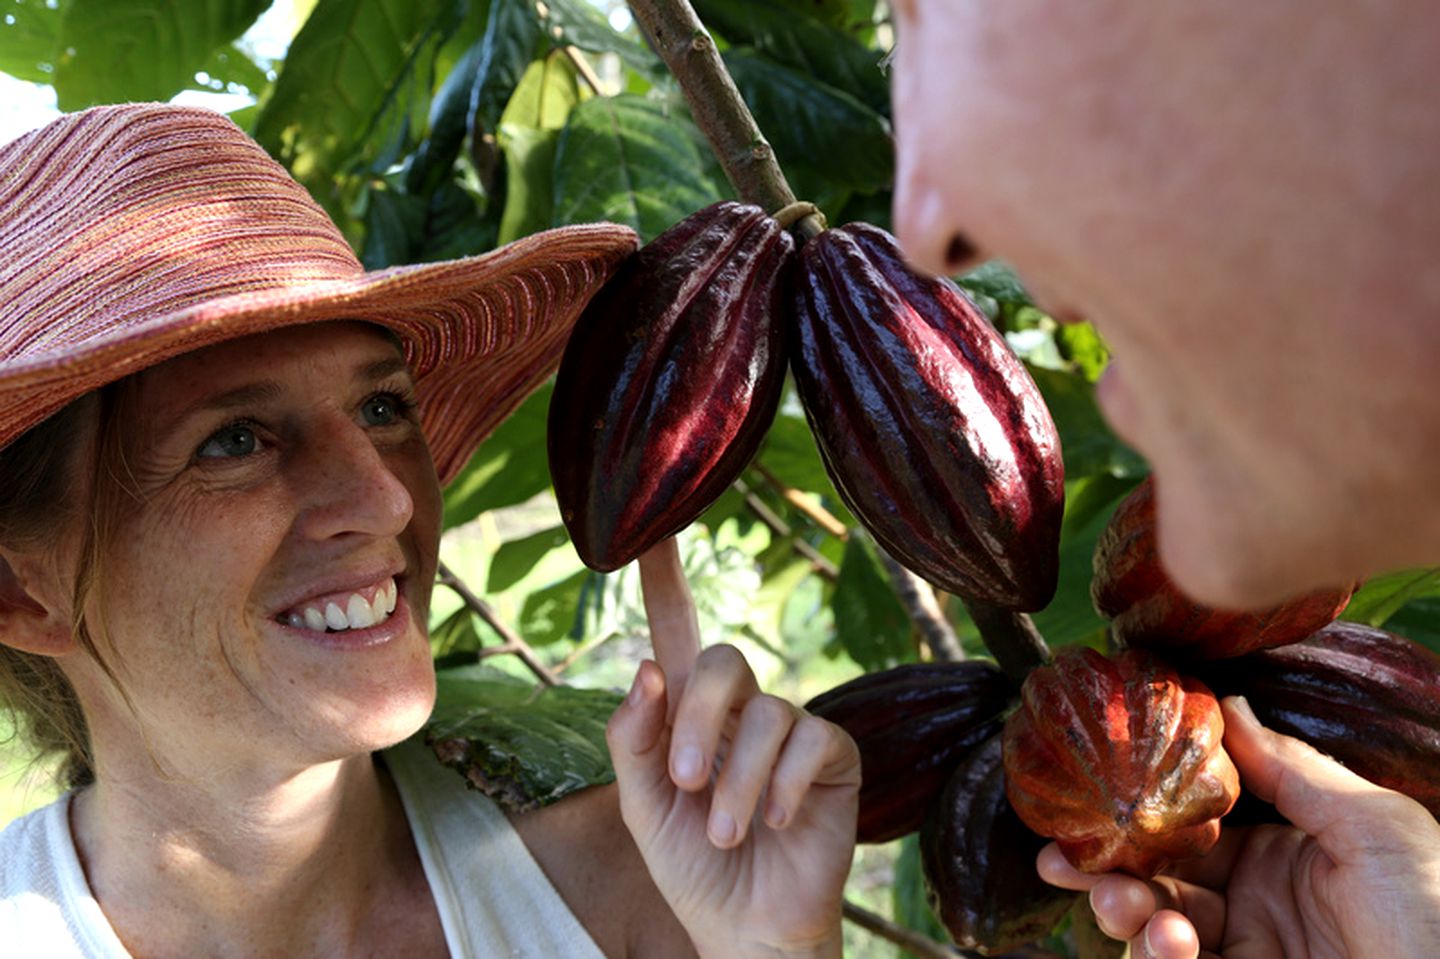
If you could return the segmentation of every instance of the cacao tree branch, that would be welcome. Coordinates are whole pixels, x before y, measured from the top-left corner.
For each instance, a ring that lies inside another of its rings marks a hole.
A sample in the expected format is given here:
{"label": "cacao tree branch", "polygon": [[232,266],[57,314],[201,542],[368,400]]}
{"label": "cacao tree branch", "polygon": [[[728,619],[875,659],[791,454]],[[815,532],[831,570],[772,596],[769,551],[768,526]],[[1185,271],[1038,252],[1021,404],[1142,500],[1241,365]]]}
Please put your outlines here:
{"label": "cacao tree branch", "polygon": [[1019,684],[1032,669],[1049,661],[1050,651],[1030,616],[981,601],[961,596],[961,600],[979,632],[982,641],[1006,675]]}
{"label": "cacao tree branch", "polygon": [[817,574],[829,582],[835,582],[838,578],[838,569],[834,563],[801,539],[795,536],[791,527],[762,501],[742,479],[737,479],[731,484],[733,488],[742,495],[748,509],[777,537],[789,541],[791,549],[809,561]]}
{"label": "cacao tree branch", "polygon": [[491,647],[481,651],[480,658],[505,653],[513,653],[547,686],[561,685],[559,678],[541,661],[532,648],[512,629],[500,619],[489,605],[475,593],[442,561],[438,566],[437,581],[454,591],[469,608],[499,634],[504,642],[500,647]]}
{"label": "cacao tree branch", "polygon": [[932,585],[902,565],[883,548],[876,544],[877,552],[897,594],[936,660],[944,662],[959,662],[967,658],[953,628],[941,611]]}
{"label": "cacao tree branch", "polygon": [[803,492],[787,484],[757,460],[751,465],[772,488],[778,493],[793,507],[829,534],[844,541],[849,534],[849,528],[821,505]]}
{"label": "cacao tree branch", "polygon": [[952,959],[974,955],[937,941],[893,922],[854,904],[847,900],[842,905],[844,918],[880,937],[899,946],[908,953],[921,959]]}
{"label": "cacao tree branch", "polygon": [[[711,37],[687,0],[629,0],[629,7],[648,40],[678,82],[698,127],[705,134],[737,194],[747,202],[756,204],[772,213],[792,203],[796,199],[766,140],[735,85]],[[804,218],[796,227],[808,238],[823,229],[817,215]]]}

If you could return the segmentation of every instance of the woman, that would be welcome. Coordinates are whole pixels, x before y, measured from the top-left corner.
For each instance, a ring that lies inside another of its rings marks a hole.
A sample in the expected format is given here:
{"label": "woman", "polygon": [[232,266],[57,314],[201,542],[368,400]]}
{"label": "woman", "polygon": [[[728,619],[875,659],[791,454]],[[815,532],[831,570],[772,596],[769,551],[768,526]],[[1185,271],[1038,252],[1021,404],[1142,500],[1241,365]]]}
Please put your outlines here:
{"label": "woman", "polygon": [[[490,429],[553,369],[574,316],[635,243],[630,231],[607,225],[552,230],[481,258],[365,274],[332,224],[299,186],[223,116],[166,106],[129,104],[70,115],[0,150],[0,493],[0,668],[5,695],[46,744],[63,746],[72,793],[10,826],[0,840],[0,939],[13,954],[54,956],[283,955],[839,955],[839,896],[852,849],[859,762],[840,730],[759,692],[744,659],[725,646],[698,652],[679,637],[656,633],[660,664],[645,663],[609,730],[618,788],[592,789],[511,823],[408,739],[427,718],[436,693],[426,627],[440,534],[440,490]],[[683,590],[655,596],[654,621],[686,620]],[[665,553],[646,562],[670,570]]]}
{"label": "woman", "polygon": [[[1440,15],[1428,4],[1222,0],[1206,4],[1072,3],[1038,0],[969,4],[898,0],[894,94],[898,163],[895,220],[900,240],[917,263],[934,270],[958,271],[978,248],[1012,262],[1058,313],[1091,317],[1119,357],[1098,390],[1106,416],[1155,467],[1161,556],[1181,587],[1215,605],[1260,607],[1294,594],[1391,569],[1440,563],[1440,404],[1435,401],[1435,358],[1440,348],[1440,115],[1432,103],[1440,75]],[[1147,885],[1122,876],[1080,876],[1051,846],[1040,858],[1042,875],[1068,888],[1089,889],[1103,927],[1145,956],[1434,956],[1440,953],[1440,826],[1417,802],[1366,782],[1302,743],[1264,730],[1239,703],[1226,704],[1226,745],[1247,784],[1295,824],[1227,832],[1214,854]]]}

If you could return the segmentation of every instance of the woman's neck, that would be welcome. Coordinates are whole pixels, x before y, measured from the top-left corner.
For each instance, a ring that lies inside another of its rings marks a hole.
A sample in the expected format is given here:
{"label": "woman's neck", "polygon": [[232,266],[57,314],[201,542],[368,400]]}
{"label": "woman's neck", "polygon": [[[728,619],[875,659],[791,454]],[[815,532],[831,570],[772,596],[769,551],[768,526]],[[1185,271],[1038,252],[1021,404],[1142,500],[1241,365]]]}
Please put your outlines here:
{"label": "woman's neck", "polygon": [[416,916],[433,917],[434,910],[398,795],[387,775],[366,755],[271,777],[215,777],[204,781],[100,770],[96,785],[76,796],[71,815],[77,849],[93,892],[125,945],[136,955],[179,955],[350,954],[375,951],[386,928],[407,937],[399,952],[424,956],[439,920],[416,925]]}

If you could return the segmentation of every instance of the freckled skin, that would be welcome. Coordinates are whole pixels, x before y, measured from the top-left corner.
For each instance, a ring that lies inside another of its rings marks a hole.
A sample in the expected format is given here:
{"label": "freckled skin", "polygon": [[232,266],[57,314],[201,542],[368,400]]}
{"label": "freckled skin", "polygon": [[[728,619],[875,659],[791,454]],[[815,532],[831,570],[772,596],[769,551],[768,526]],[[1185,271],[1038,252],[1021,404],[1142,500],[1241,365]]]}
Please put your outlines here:
{"label": "freckled skin", "polygon": [[1385,570],[1440,561],[1440,404],[1432,400],[1440,326],[1440,213],[1440,115],[1427,106],[1440,80],[1440,34],[1426,5],[1305,3],[1129,4],[1114,0],[1080,5],[1034,0],[990,5],[898,2],[898,55],[893,76],[898,162],[895,223],[908,255],[925,268],[943,270],[960,232],[982,252],[1010,260],[1054,312],[1091,318],[1114,348],[1118,372],[1101,385],[1102,406],[1114,426],[1157,470],[1161,556],[1184,591],[1215,606],[1255,608]]}
{"label": "freckled skin", "polygon": [[[66,664],[85,696],[97,745],[131,753],[141,745],[173,770],[297,768],[376,749],[405,737],[423,722],[433,702],[434,682],[426,625],[440,524],[440,493],[427,448],[413,418],[373,426],[360,412],[367,398],[409,382],[404,371],[377,379],[361,371],[399,356],[388,338],[360,324],[325,324],[247,338],[189,354],[140,374],[136,397],[125,448],[144,502],[123,510],[113,553],[105,558],[100,606],[113,646],[112,656],[134,712],[121,703],[85,656]],[[393,568],[400,571],[405,624],[391,641],[362,650],[328,648],[275,621],[282,609],[335,578]],[[195,451],[238,414],[253,424],[262,450],[248,457],[203,459]],[[231,410],[183,415],[212,396],[259,382],[270,384],[271,394]]]}

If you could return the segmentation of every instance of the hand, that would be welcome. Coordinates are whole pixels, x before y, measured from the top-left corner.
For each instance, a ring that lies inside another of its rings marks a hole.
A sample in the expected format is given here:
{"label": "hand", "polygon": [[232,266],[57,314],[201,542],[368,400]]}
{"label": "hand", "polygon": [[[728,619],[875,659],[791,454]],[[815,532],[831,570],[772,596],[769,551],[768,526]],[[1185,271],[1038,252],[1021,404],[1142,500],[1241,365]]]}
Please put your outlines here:
{"label": "hand", "polygon": [[[700,653],[686,640],[670,645],[659,631],[654,635],[658,662],[642,662],[629,695],[606,729],[620,793],[621,812],[656,884],[702,956],[840,956],[841,891],[853,856],[860,775],[858,750],[842,729],[762,692],[742,655],[731,646],[713,646]],[[689,591],[652,590],[653,578],[646,581],[646,604],[652,621],[684,622]]]}
{"label": "hand", "polygon": [[1072,868],[1053,843],[1041,851],[1037,866],[1043,878],[1060,887],[1088,891],[1101,928],[1113,937],[1130,941],[1137,958],[1184,959],[1221,954],[1228,959],[1286,956],[1331,957],[1432,957],[1440,940],[1440,825],[1420,803],[1368,782],[1301,741],[1263,728],[1242,698],[1225,701],[1225,745],[1247,787],[1294,824],[1226,830],[1214,851],[1147,882],[1119,874],[1085,875]]}

